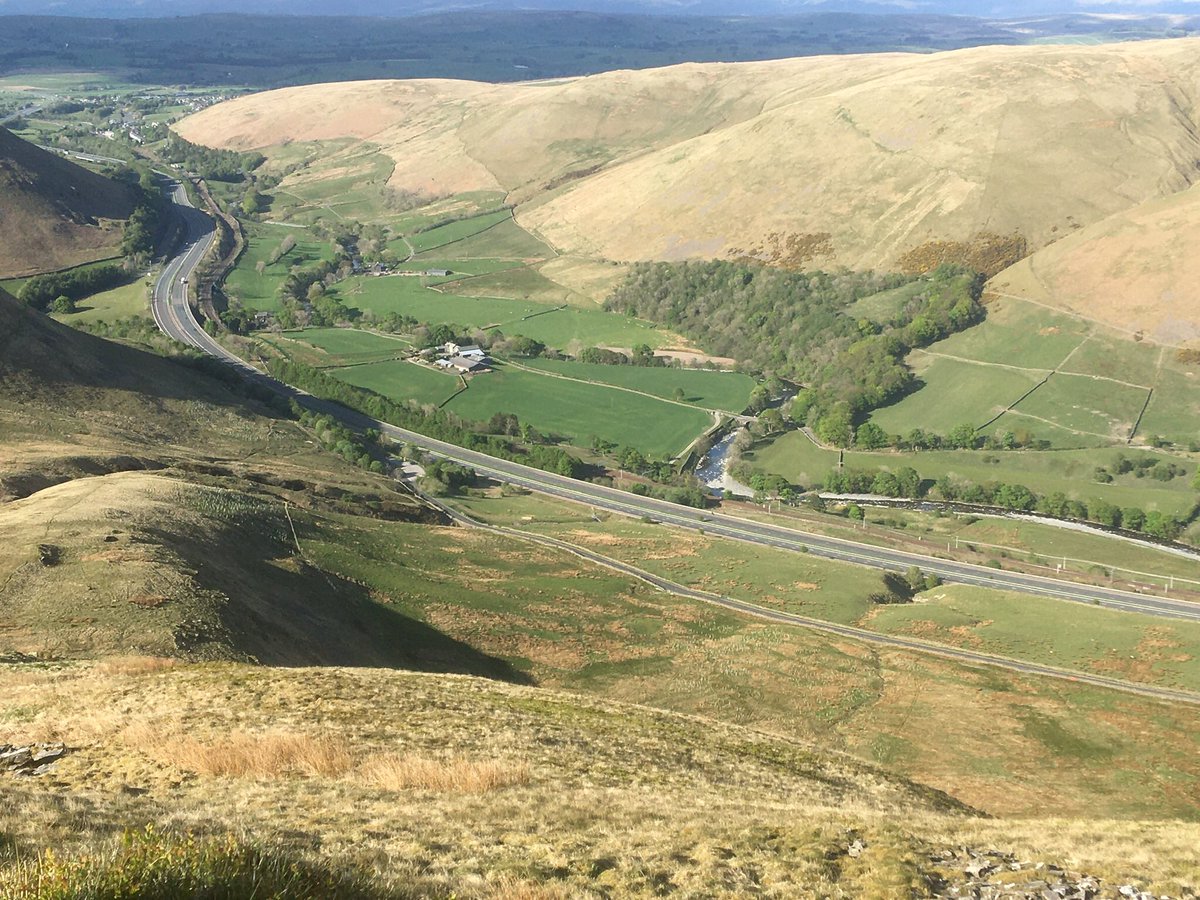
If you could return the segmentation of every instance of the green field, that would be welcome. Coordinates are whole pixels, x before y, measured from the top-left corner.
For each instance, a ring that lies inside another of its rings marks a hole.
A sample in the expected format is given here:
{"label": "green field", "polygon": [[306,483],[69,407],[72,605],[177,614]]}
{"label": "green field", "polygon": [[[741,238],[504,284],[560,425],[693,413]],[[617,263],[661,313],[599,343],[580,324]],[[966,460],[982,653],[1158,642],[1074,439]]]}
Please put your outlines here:
{"label": "green field", "polygon": [[987,317],[984,322],[932,345],[931,350],[947,355],[986,362],[1049,371],[1058,368],[1091,334],[1092,326],[1079,320],[1020,301],[1005,300],[989,305]]}
{"label": "green field", "polygon": [[550,280],[536,269],[528,266],[522,266],[484,276],[465,280],[455,286],[455,290],[464,295],[479,297],[498,297],[532,301],[555,305],[566,303],[581,304],[581,300],[591,307],[596,307],[593,302]]}
{"label": "green field", "polygon": [[281,336],[292,341],[301,341],[327,353],[333,364],[347,365],[391,357],[410,351],[412,345],[400,338],[349,328],[312,328],[296,331],[284,331]]}
{"label": "green field", "polygon": [[112,322],[121,318],[149,315],[149,288],[143,278],[138,278],[128,284],[91,296],[77,302],[77,313],[62,315],[55,314],[54,318],[67,324],[88,324],[100,321]]}
{"label": "green field", "polygon": [[1127,440],[1147,398],[1148,390],[1084,376],[1055,373],[1045,384],[1015,407],[1016,412],[1055,421],[1062,427],[1111,442],[1118,442]]}
{"label": "green field", "polygon": [[[452,218],[474,218],[499,211],[505,202],[507,194],[503,191],[469,191],[438,199],[426,205],[404,212],[390,223],[394,233],[411,234],[421,229],[431,229],[438,224]],[[392,248],[401,255],[402,242],[397,240],[391,243]]]}
{"label": "green field", "polygon": [[702,407],[740,414],[745,408],[755,384],[752,378],[738,373],[676,368],[653,368],[633,366],[613,366],[561,360],[533,359],[521,363],[543,371],[577,379],[633,389],[667,399],[676,399],[676,390],[683,390],[682,401]]}
{"label": "green field", "polygon": [[614,313],[574,308],[560,309],[523,301],[494,298],[471,298],[430,290],[420,284],[420,279],[408,277],[357,277],[338,284],[335,291],[347,306],[371,311],[379,317],[394,312],[411,316],[422,322],[456,324],[467,328],[498,329],[508,336],[522,335],[541,341],[549,346],[566,351],[576,347],[604,344],[628,347],[644,343],[656,348],[671,343],[672,337],[651,324]]}
{"label": "green field", "polygon": [[1200,378],[1196,368],[1182,365],[1168,355],[1159,374],[1151,400],[1139,428],[1138,436],[1162,435],[1184,446],[1200,439],[1200,399],[1197,388]]}
{"label": "green field", "polygon": [[462,384],[460,377],[410,362],[389,361],[328,370],[336,378],[398,400],[415,400],[424,404],[441,405],[453,396],[446,408],[468,420],[485,421],[498,412],[517,414],[520,420],[545,433],[563,436],[579,446],[589,446],[594,436],[633,447],[650,456],[668,457],[677,453],[713,423],[705,412],[596,384],[567,381],[515,369],[498,362],[494,371],[470,377],[468,390],[460,392]]}
{"label": "green field", "polygon": [[898,315],[906,303],[924,289],[928,283],[923,280],[918,280],[897,288],[885,291],[862,298],[846,308],[845,314],[857,320],[863,318],[882,324],[888,322]]}
{"label": "green field", "polygon": [[[1081,450],[984,452],[978,451],[929,451],[912,454],[880,452],[845,451],[846,466],[865,469],[911,465],[924,479],[935,480],[947,474],[980,483],[992,481],[1024,484],[1038,495],[1061,491],[1071,498],[1082,500],[1102,499],[1119,506],[1136,506],[1188,517],[1197,495],[1189,486],[1196,464],[1159,451],[1102,448]],[[820,449],[800,432],[790,432],[747,455],[747,460],[762,470],[779,474],[794,482],[808,486],[820,484],[826,473],[837,465],[838,451]],[[1149,477],[1137,478],[1132,474],[1117,475],[1112,483],[1102,485],[1094,480],[1096,466],[1113,467],[1120,452],[1132,459],[1144,456],[1174,462],[1187,470],[1187,474],[1164,483]]]}
{"label": "green field", "polygon": [[870,621],[870,629],[885,633],[909,635],[1004,656],[1045,661],[1061,667],[1194,690],[1200,689],[1200,625],[1032,598],[1025,595],[961,585],[944,585],[922,594],[914,604],[880,606]]}
{"label": "green field", "polygon": [[[1151,388],[1155,389],[1148,411],[1135,437],[1142,440],[1156,433],[1184,446],[1200,437],[1200,406],[1192,401],[1197,369],[1177,362],[1172,351],[1139,342],[1102,327],[1022,301],[1007,298],[990,303],[985,322],[909,355],[908,362],[924,385],[892,406],[875,412],[871,419],[890,432],[903,434],[915,426],[943,434],[963,421],[981,426],[1021,399],[1012,412],[988,427],[989,434],[995,430],[1023,430],[1060,448],[1082,448],[1123,444],[1128,440]],[[1048,375],[1050,380],[1023,400],[1021,395]]]}
{"label": "green field", "polygon": [[492,258],[531,260],[545,259],[555,255],[551,248],[522,228],[514,221],[501,219],[498,224],[465,238],[430,249],[424,256],[436,255],[451,259]]}
{"label": "green field", "polygon": [[[310,264],[314,262],[334,258],[330,243],[314,239],[307,229],[275,224],[246,222],[247,247],[225,282],[226,292],[239,299],[247,309],[257,311],[276,311],[280,309],[276,291],[293,266]],[[266,262],[285,238],[291,236],[296,242],[295,248],[273,265],[267,266],[261,276],[256,270],[257,262]]]}
{"label": "green field", "polygon": [[456,260],[424,258],[401,263],[394,268],[399,272],[422,272],[434,269],[446,269],[452,273],[447,276],[432,276],[424,283],[435,284],[457,281],[465,277],[483,276],[513,268],[523,268],[521,261],[511,260],[487,259],[468,259]]}
{"label": "green field", "polygon": [[916,351],[908,359],[925,385],[896,404],[873,411],[870,419],[890,434],[906,434],[916,427],[944,435],[960,424],[969,423],[978,427],[993,419],[1034,387],[1044,376],[1038,373],[983,365],[932,356]]}
{"label": "green field", "polygon": [[[470,378],[470,389],[455,397],[446,408],[468,420],[485,421],[495,413],[512,413],[544,433],[560,434],[578,445],[587,446],[597,437],[625,446],[633,446],[649,456],[673,456],[714,422],[703,412],[595,384],[585,384],[514,370],[497,363],[497,370]],[[417,367],[406,362],[387,362],[374,366],[361,366],[336,374],[340,378],[401,400],[413,395],[408,369]],[[456,383],[450,376],[426,370],[430,376]],[[435,383],[422,380],[420,387]],[[426,395],[425,402],[434,402],[432,396]]]}
{"label": "green field", "polygon": [[[407,239],[418,254],[426,253],[461,242],[512,218],[511,210],[505,209],[467,218],[409,235]],[[480,256],[489,256],[493,254],[476,254]],[[454,258],[458,258],[456,254],[449,254]]]}
{"label": "green field", "polygon": [[397,400],[414,400],[420,403],[439,406],[461,389],[463,381],[456,375],[434,370],[428,367],[408,362],[392,361],[366,364],[330,370],[329,374],[347,383],[374,391]]}
{"label": "green field", "polygon": [[469,390],[457,396],[446,408],[468,419],[485,420],[497,412],[511,413],[544,432],[566,436],[576,445],[587,446],[597,437],[623,446],[633,446],[649,456],[669,457],[678,453],[712,424],[712,418],[704,412],[599,385],[553,379],[498,364],[494,372],[472,378]]}

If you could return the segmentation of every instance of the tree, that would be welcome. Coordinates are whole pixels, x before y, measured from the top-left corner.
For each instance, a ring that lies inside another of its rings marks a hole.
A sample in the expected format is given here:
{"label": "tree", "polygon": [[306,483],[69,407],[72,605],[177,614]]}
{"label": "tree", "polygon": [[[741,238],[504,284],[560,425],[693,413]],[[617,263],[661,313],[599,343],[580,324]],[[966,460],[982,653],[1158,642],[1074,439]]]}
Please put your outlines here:
{"label": "tree", "polygon": [[66,295],[60,295],[52,302],[52,309],[55,313],[66,314],[77,312],[75,301]]}
{"label": "tree", "polygon": [[909,567],[905,576],[905,580],[910,590],[914,594],[918,593],[926,588],[926,577],[922,571],[915,565]]}
{"label": "tree", "polygon": [[766,408],[771,399],[768,391],[765,385],[761,384],[754,387],[750,395],[748,403],[748,407],[751,411],[756,413],[761,411]]}
{"label": "tree", "polygon": [[900,496],[907,498],[916,498],[920,496],[921,492],[921,485],[922,481],[918,473],[912,467],[902,467],[895,474],[898,484]]}
{"label": "tree", "polygon": [[1128,507],[1121,510],[1121,519],[1123,527],[1131,530],[1138,531],[1143,530],[1146,520],[1146,515],[1140,508]]}
{"label": "tree", "polygon": [[900,487],[898,479],[891,472],[881,471],[875,477],[871,486],[871,493],[883,496],[892,497],[900,496]]}
{"label": "tree", "polygon": [[1000,484],[994,494],[993,500],[998,505],[1010,510],[1029,510],[1034,507],[1036,499],[1032,492],[1024,485],[1016,484]]}
{"label": "tree", "polygon": [[867,422],[858,427],[854,440],[855,446],[867,450],[873,450],[885,447],[890,443],[889,437],[879,426],[872,422]]}
{"label": "tree", "polygon": [[946,438],[947,445],[954,449],[973,449],[976,447],[977,437],[976,428],[972,425],[968,423],[963,423],[952,429]]}
{"label": "tree", "polygon": [[853,435],[850,411],[846,405],[839,404],[821,416],[816,427],[817,434],[824,442],[839,447],[849,447]]}
{"label": "tree", "polygon": [[1121,510],[1116,506],[1103,500],[1093,500],[1088,504],[1091,519],[1102,525],[1118,528],[1121,524]]}
{"label": "tree", "polygon": [[1146,513],[1144,525],[1142,530],[1147,534],[1167,540],[1174,540],[1182,530],[1182,524],[1174,517],[1156,510]]}
{"label": "tree", "polygon": [[764,410],[758,417],[757,422],[762,434],[767,435],[778,433],[784,430],[785,425],[784,418],[780,410],[774,408]]}

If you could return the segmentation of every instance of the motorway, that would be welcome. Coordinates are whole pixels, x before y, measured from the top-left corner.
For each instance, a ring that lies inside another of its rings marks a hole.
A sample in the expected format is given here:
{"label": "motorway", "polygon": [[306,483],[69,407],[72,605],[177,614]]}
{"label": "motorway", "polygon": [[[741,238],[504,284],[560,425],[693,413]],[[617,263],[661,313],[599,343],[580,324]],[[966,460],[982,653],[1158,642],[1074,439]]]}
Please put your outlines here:
{"label": "motorway", "polygon": [[[471,467],[478,472],[533,491],[589,505],[597,509],[704,532],[711,535],[774,548],[802,552],[884,570],[903,571],[914,565],[947,581],[968,584],[1173,619],[1200,621],[1200,605],[1184,601],[1133,593],[946,560],[799,531],[790,528],[687,507],[549,473],[442,442],[377,420],[274,380],[214,341],[199,325],[187,300],[187,285],[180,280],[192,274],[215,237],[215,229],[208,216],[192,207],[182,185],[172,192],[176,211],[187,225],[183,246],[165,266],[153,293],[152,309],[156,323],[169,336],[230,364],[247,377],[312,410],[332,415],[354,428],[375,428],[393,439],[411,443],[434,455]],[[1030,664],[939,646],[938,652],[968,661],[1032,672]],[[902,648],[928,650],[928,644],[851,629],[855,638]],[[817,621],[778,613],[722,597],[739,610],[811,627]],[[1037,673],[1085,680],[1086,676],[1037,666]],[[1178,700],[1182,692],[1162,691],[1155,695]],[[712,602],[712,596],[694,592],[698,598]],[[819,623],[827,631],[838,628]]]}

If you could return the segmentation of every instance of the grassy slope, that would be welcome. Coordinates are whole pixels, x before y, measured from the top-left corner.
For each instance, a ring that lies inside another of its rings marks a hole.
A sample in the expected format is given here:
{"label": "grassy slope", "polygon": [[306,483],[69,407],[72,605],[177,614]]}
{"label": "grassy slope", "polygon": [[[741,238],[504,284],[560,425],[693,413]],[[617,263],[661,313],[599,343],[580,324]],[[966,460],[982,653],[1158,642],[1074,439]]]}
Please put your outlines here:
{"label": "grassy slope", "polygon": [[0,126],[0,194],[5,212],[0,224],[0,277],[18,276],[62,268],[113,255],[123,236],[118,220],[128,217],[134,203],[130,189],[26,142]]}
{"label": "grassy slope", "polygon": [[[307,520],[302,536],[306,552],[324,568],[371,585],[398,609],[527,672],[537,683],[713,717],[841,748],[944,789],[967,802],[995,813],[1102,810],[1115,815],[1193,815],[1197,709],[1167,707],[1060,682],[1048,683],[828,638],[798,629],[773,626],[679,600],[563,556],[560,569],[549,563],[558,553],[486,534],[460,535],[454,573],[446,571],[426,536],[408,525],[341,525],[332,532],[323,520]],[[865,592],[876,589],[878,575],[822,561],[769,552],[618,519],[596,524],[588,510],[534,497],[471,503],[482,516],[517,528],[554,533],[683,581],[835,618],[853,619],[866,611]],[[1054,765],[1057,749],[1023,727],[1032,705],[1059,735],[1090,736],[1087,753],[1075,753],[1069,773]],[[1171,741],[1149,745],[1128,737],[1165,715],[1171,716]],[[1171,771],[1170,783],[1157,786],[1152,771]]]}
{"label": "grassy slope", "polygon": [[1200,283],[1200,265],[1193,250],[1200,230],[1200,190],[1193,188],[1163,199],[1150,200],[1068,235],[998,275],[990,284],[993,290],[1036,300],[1101,321],[1128,334],[1141,333],[1154,340],[1172,345],[1200,338],[1196,322],[1200,312],[1200,295],[1188,287]]}
{"label": "grassy slope", "polygon": [[[760,548],[716,539],[696,540],[669,529],[611,516],[598,523],[583,508],[552,504],[538,498],[518,497],[504,499],[472,499],[466,505],[489,521],[577,541],[607,555],[632,563],[684,584],[825,620],[885,631],[902,631],[947,644],[971,647],[1011,658],[1054,661],[1065,667],[1200,691],[1200,626],[1070,604],[1001,591],[954,586],[931,589],[912,604],[879,607],[868,599],[882,588],[879,572],[808,555]],[[1161,556],[1195,577],[1200,575],[1198,563]],[[1104,541],[1092,543],[1090,552],[1105,556]],[[1109,556],[1121,553],[1118,545]]]}
{"label": "grassy slope", "polygon": [[[570,695],[466,679],[372,670],[269,670],[227,665],[160,669],[134,661],[107,666],[48,669],[5,667],[6,696],[0,738],[60,737],[75,748],[48,779],[29,779],[11,787],[13,803],[0,822],[22,851],[52,843],[69,850],[91,848],[145,822],[209,832],[230,829],[373,872],[382,883],[417,885],[421,896],[554,898],[740,892],[867,898],[906,896],[939,877],[960,884],[966,859],[934,860],[946,848],[998,849],[1023,860],[1090,872],[1112,885],[1134,881],[1174,895],[1195,877],[1196,826],[1173,823],[998,821],[973,816],[949,800],[841,756],[815,751],[808,745],[714,722]],[[345,748],[325,770],[308,773],[262,758],[260,775],[215,777],[195,771],[204,760],[227,756],[233,739],[252,747],[255,737]],[[424,758],[450,773],[471,763],[492,763],[517,783],[481,794],[462,788],[425,789],[371,781],[371,763],[390,755]],[[867,847],[858,858],[845,852],[857,836]]]}

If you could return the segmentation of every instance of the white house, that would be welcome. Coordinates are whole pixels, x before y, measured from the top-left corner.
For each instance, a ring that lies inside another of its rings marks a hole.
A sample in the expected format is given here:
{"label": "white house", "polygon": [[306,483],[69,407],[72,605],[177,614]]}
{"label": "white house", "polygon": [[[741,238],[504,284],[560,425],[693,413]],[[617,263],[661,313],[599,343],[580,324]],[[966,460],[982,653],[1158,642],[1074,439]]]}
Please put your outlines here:
{"label": "white house", "polygon": [[453,342],[447,342],[444,346],[445,352],[451,357],[465,357],[477,360],[484,360],[486,357],[486,353],[482,348],[477,345],[459,345]]}

